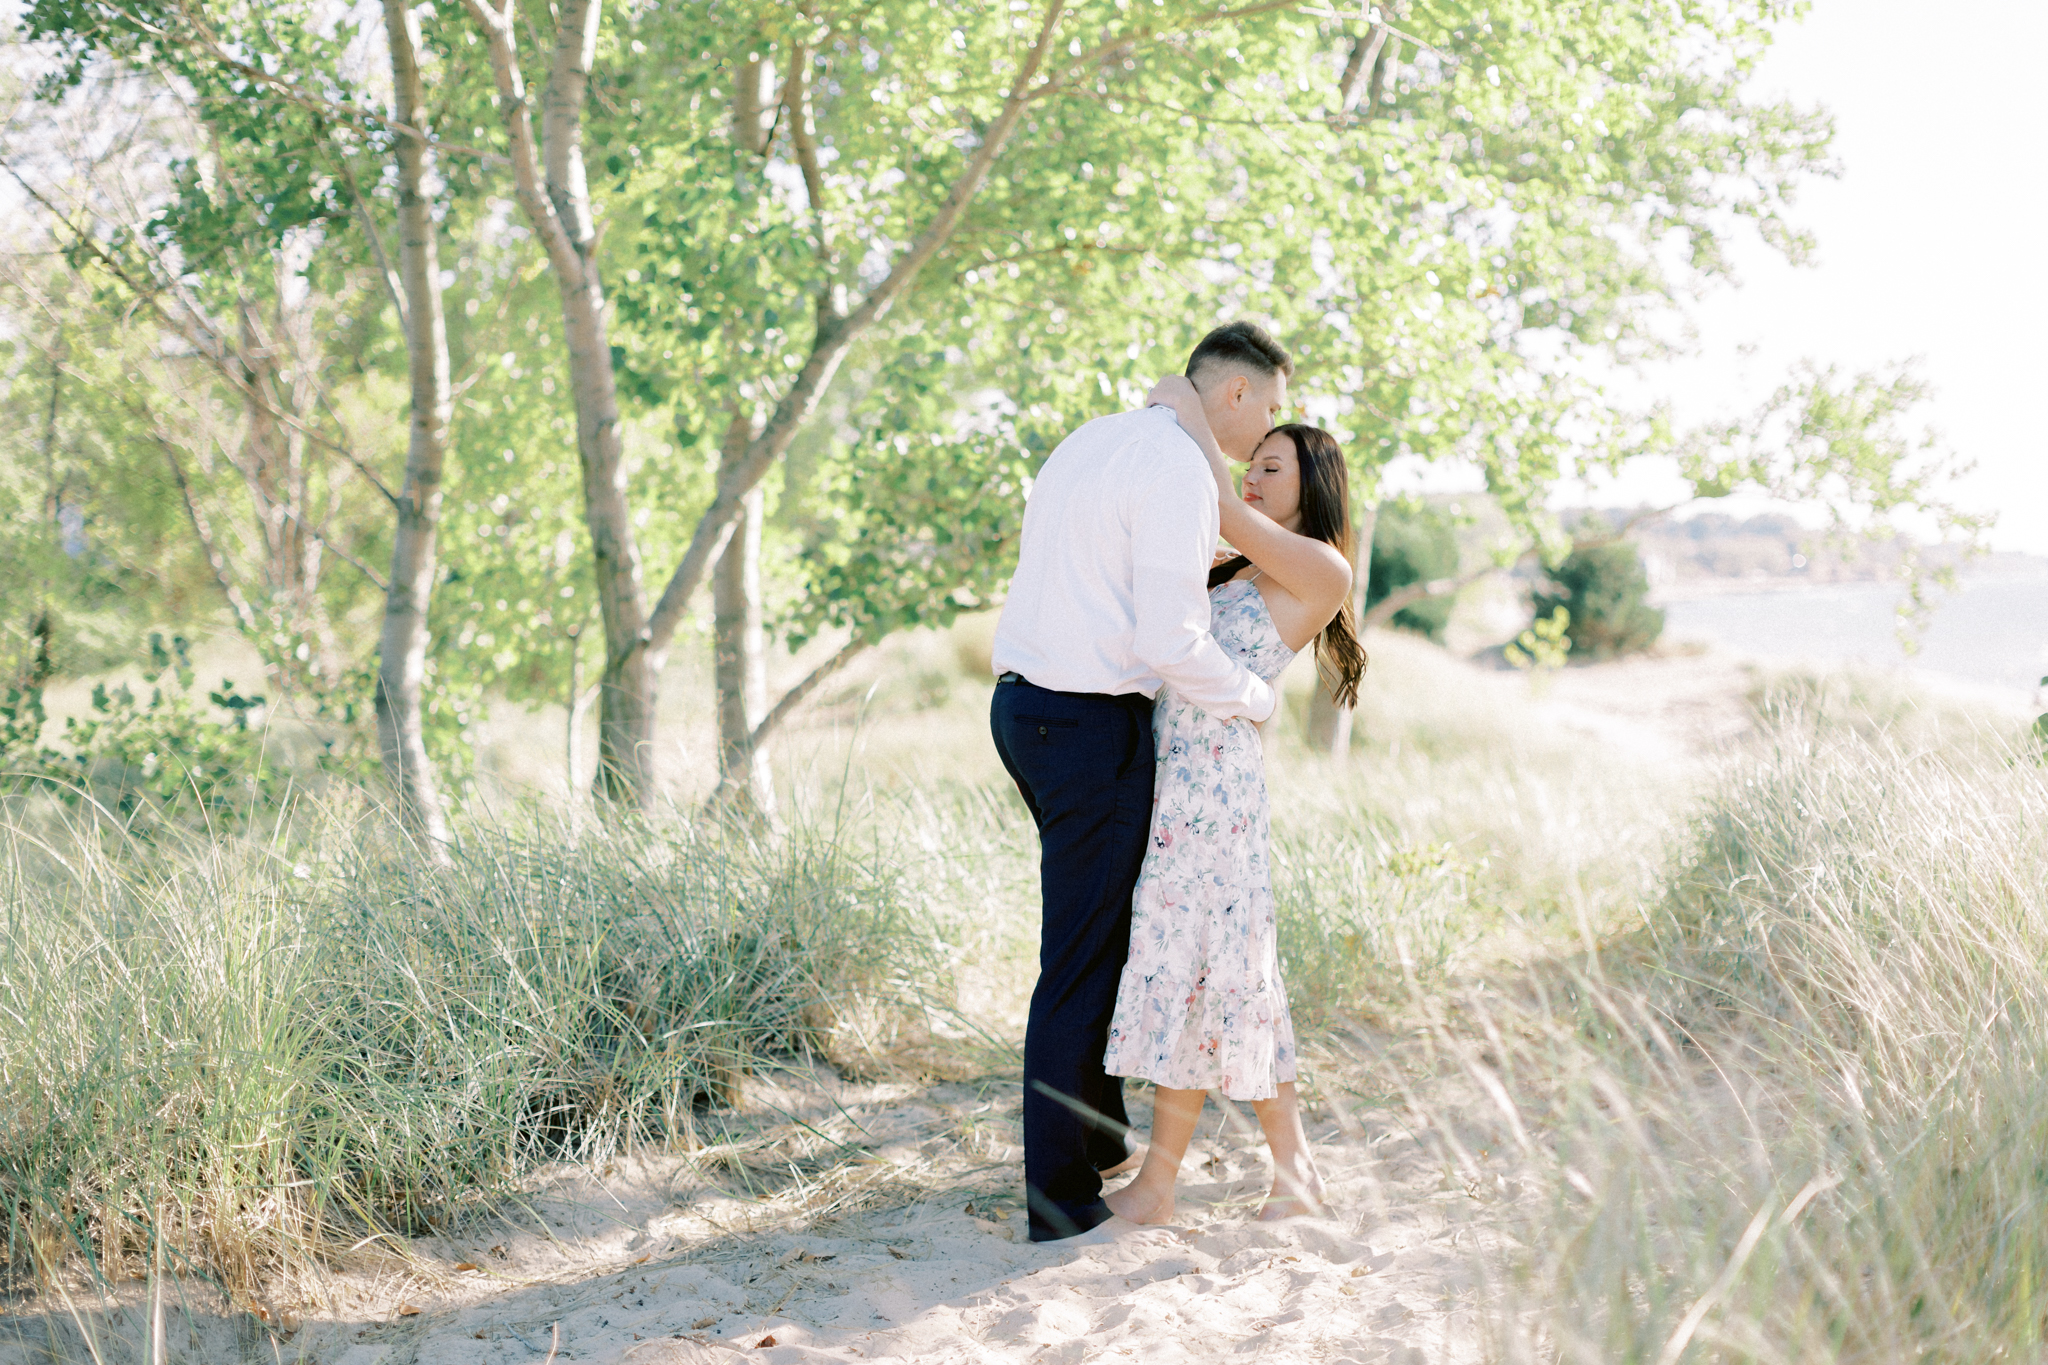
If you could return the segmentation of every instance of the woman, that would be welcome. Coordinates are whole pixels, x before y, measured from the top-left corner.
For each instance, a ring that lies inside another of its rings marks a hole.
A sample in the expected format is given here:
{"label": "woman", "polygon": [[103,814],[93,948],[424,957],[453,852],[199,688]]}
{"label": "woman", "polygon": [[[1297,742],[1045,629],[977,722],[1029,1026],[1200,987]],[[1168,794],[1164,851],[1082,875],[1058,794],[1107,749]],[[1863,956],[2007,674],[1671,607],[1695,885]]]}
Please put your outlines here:
{"label": "woman", "polygon": [[[1302,1129],[1295,1087],[1295,1043],[1279,968],[1269,860],[1269,812],[1260,735],[1249,721],[1218,722],[1165,687],[1154,701],[1155,789],[1151,843],[1134,892],[1130,954],[1122,976],[1105,1059],[1109,1074],[1149,1079],[1157,1086],[1150,1144],[1137,1178],[1105,1199],[1114,1213],[1141,1224],[1171,1221],[1177,1172],[1209,1089],[1252,1103],[1271,1149],[1276,1173],[1260,1219],[1320,1213],[1323,1188]],[[1217,564],[1211,574],[1212,632],[1219,643],[1260,676],[1272,680],[1311,642],[1339,703],[1350,705],[1366,663],[1350,614],[1348,482],[1341,449],[1327,432],[1301,424],[1276,427],[1254,453],[1238,497],[1192,382],[1177,377],[1161,381],[1150,401],[1172,407],[1184,429],[1207,453],[1220,488],[1222,537],[1241,553]]]}

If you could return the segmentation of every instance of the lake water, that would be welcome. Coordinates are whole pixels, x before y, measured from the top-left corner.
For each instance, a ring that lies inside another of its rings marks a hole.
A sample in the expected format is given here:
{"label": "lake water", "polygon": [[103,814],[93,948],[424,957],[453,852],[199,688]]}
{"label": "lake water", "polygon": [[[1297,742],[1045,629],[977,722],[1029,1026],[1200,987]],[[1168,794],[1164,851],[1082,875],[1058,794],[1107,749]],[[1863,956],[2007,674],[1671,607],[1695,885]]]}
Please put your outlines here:
{"label": "lake water", "polygon": [[1904,593],[1895,584],[1855,583],[1708,596],[1667,602],[1666,640],[1706,640],[1746,654],[1789,660],[1888,668],[1910,665],[1973,683],[2032,692],[2048,672],[2048,574],[2028,577],[1964,578],[1955,593],[1936,593],[1934,611],[1919,635],[1919,651],[1909,659],[1898,642],[1896,608]]}

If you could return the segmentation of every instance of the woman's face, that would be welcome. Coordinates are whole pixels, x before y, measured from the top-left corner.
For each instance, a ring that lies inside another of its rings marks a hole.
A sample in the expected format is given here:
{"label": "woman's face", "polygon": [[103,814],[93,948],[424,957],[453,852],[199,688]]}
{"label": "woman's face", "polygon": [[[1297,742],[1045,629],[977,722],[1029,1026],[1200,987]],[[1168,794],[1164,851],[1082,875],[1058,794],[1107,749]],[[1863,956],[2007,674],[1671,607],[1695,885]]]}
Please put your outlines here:
{"label": "woman's face", "polygon": [[1301,479],[1299,455],[1292,437],[1276,432],[1267,436],[1257,448],[1242,479],[1242,499],[1291,532],[1298,530],[1301,519]]}

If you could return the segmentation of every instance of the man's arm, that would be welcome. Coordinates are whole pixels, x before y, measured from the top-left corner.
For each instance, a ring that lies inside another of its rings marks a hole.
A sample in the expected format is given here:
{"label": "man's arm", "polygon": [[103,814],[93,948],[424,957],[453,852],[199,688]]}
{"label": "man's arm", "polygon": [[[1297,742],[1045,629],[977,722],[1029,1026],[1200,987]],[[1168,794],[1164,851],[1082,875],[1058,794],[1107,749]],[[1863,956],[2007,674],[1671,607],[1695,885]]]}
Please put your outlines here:
{"label": "man's arm", "polygon": [[1273,714],[1277,703],[1273,688],[1227,654],[1207,630],[1209,612],[1206,579],[1217,532],[1216,490],[1206,473],[1161,453],[1162,473],[1139,496],[1132,527],[1135,615],[1134,654],[1180,694],[1217,718],[1243,717],[1262,722]]}

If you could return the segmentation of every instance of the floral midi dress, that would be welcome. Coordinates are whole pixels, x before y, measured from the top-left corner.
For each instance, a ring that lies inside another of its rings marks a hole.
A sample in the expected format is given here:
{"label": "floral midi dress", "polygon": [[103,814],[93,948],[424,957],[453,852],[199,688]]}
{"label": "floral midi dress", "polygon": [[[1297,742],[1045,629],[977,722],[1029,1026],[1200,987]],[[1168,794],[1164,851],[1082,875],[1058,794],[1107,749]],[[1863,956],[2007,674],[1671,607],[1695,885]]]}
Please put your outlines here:
{"label": "floral midi dress", "polygon": [[[1154,705],[1155,787],[1150,842],[1134,892],[1129,958],[1123,970],[1105,1058],[1105,1071],[1179,1089],[1219,1089],[1232,1100],[1274,1098],[1279,1083],[1296,1079],[1295,1040],[1277,959],[1277,936],[1269,857],[1270,821],[1260,736],[1250,720],[1219,721],[1164,686]],[[1223,648],[1257,675],[1271,682],[1292,659],[1252,579],[1221,583],[1212,593],[1212,634]]]}

